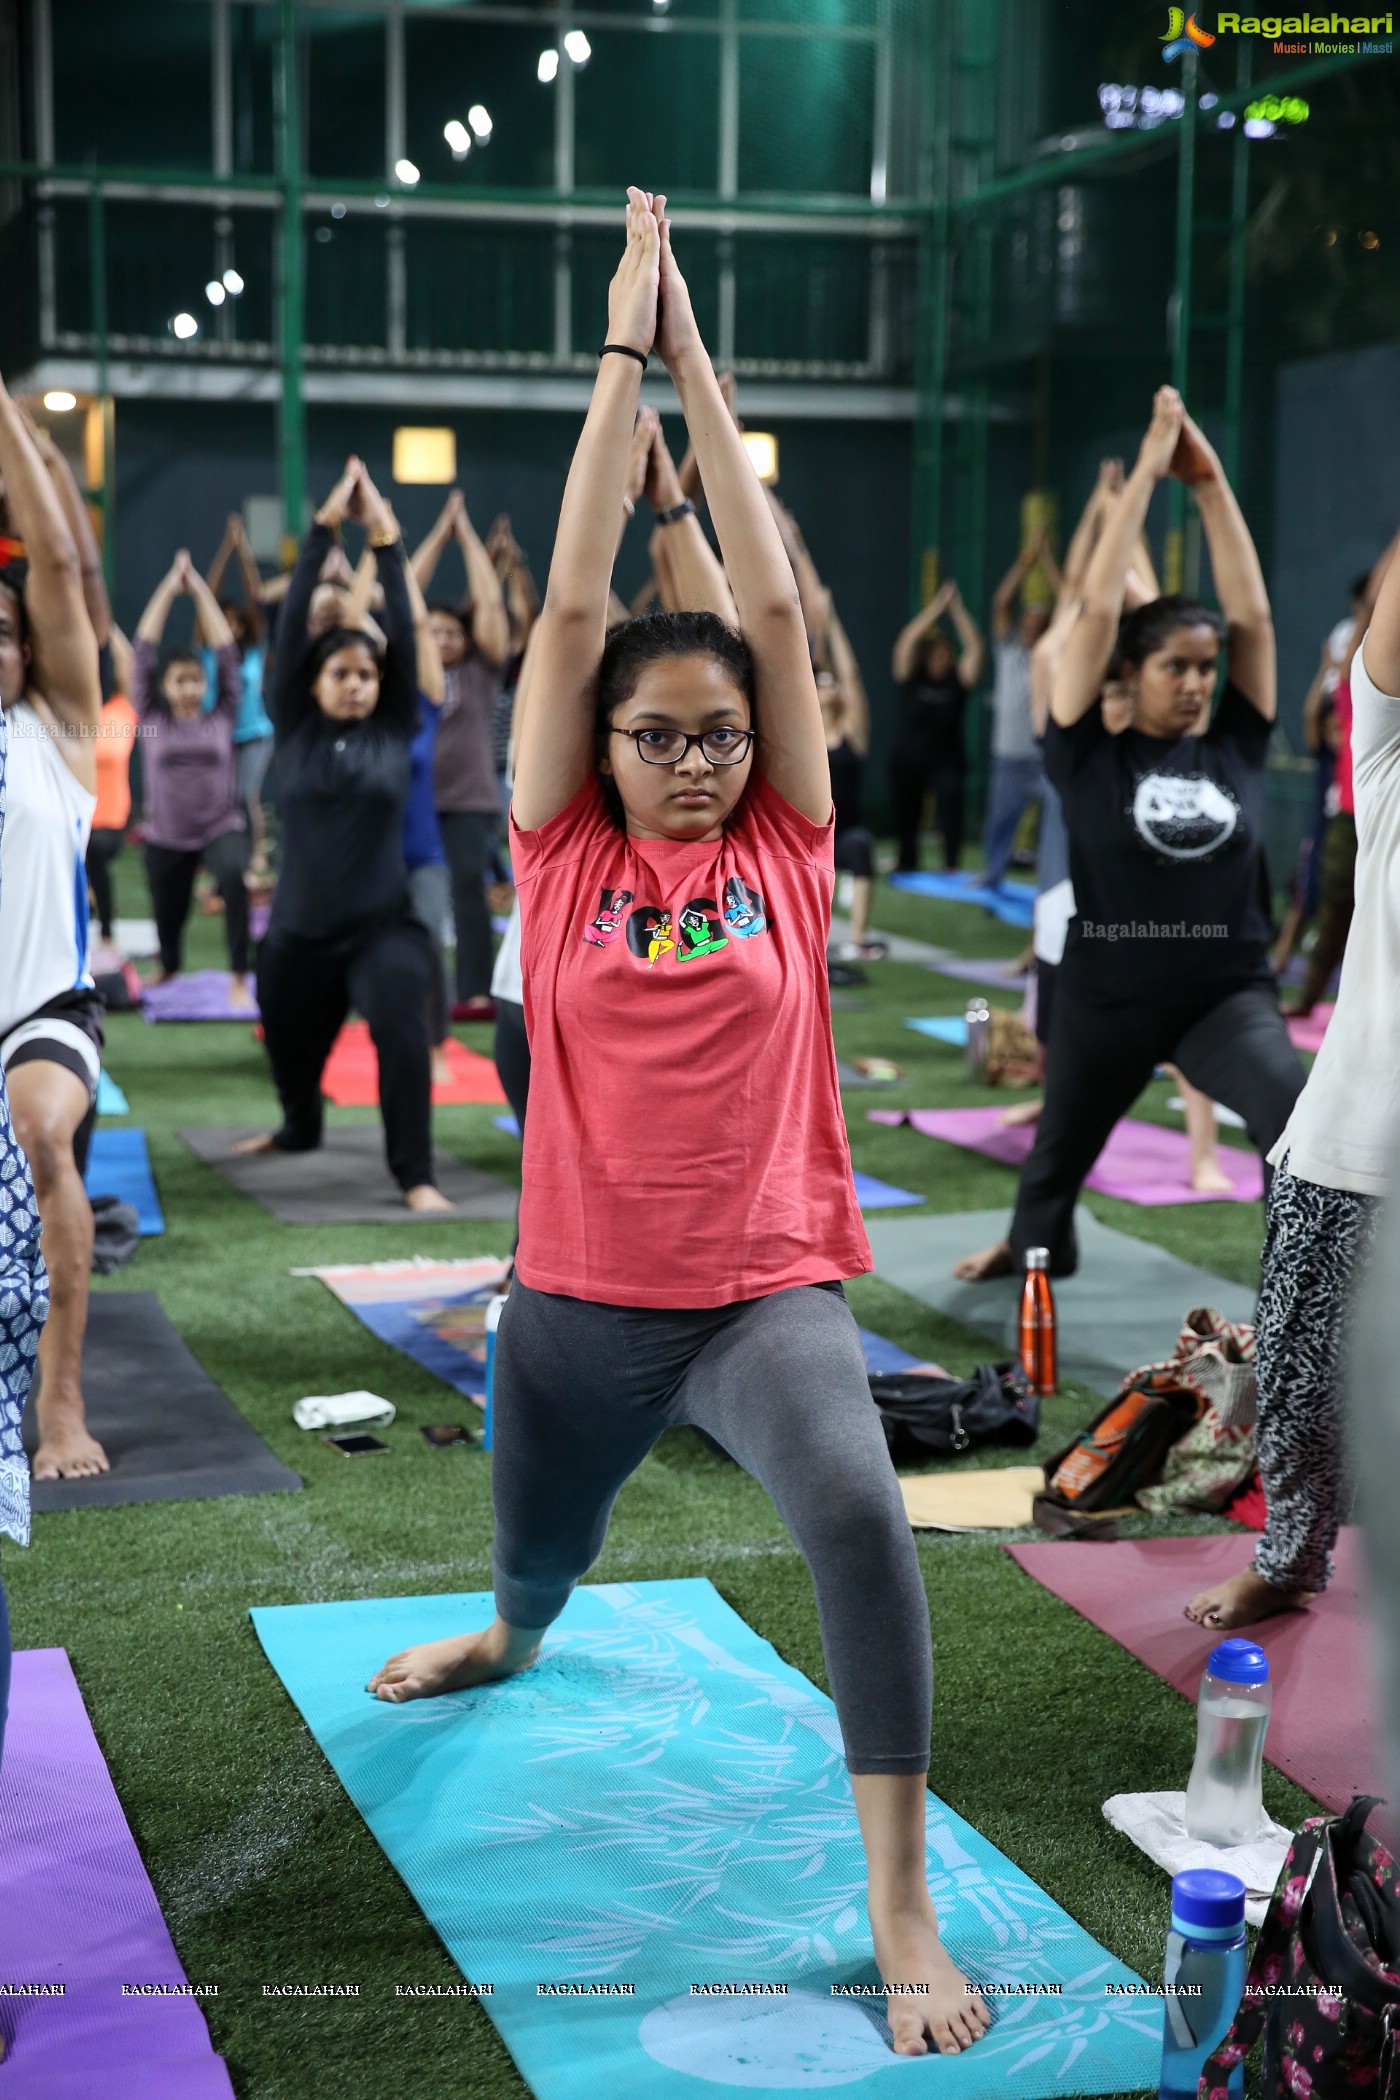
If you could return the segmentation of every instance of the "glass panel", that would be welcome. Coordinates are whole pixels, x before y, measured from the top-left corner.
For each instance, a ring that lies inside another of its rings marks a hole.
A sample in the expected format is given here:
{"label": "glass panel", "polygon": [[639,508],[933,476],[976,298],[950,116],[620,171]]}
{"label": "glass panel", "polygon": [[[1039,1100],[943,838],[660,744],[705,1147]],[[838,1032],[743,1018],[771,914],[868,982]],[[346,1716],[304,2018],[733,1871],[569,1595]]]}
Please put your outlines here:
{"label": "glass panel", "polygon": [[620,195],[630,181],[680,191],[715,191],[718,181],[719,38],[708,34],[647,34],[599,30],[592,33],[592,57],[575,78],[576,184],[581,189],[614,189]]}
{"label": "glass panel", "polygon": [[[112,334],[161,340],[173,349],[177,342],[170,325],[176,313],[189,313],[199,325],[194,348],[212,342],[269,342],[272,326],[274,213],[256,210],[219,214],[206,206],[115,200],[106,205],[108,327]],[[92,325],[88,205],[85,200],[63,199],[55,207],[57,323],[60,331],[88,333]],[[244,292],[215,308],[208,301],[203,287],[229,267],[236,268],[244,280]]]}
{"label": "glass panel", "polygon": [[60,162],[87,162],[179,169],[208,168],[212,155],[212,22],[207,0],[140,0],[140,36],[133,34],[133,12],[108,0],[55,0],[52,12],[53,86],[56,155]]}
{"label": "glass panel", "polygon": [[[350,215],[336,224],[316,226],[306,244],[306,339],[309,344],[332,346],[383,346],[387,337],[387,294],[385,237],[388,215],[376,212],[371,216]],[[321,241],[320,232],[331,232],[330,241]]]}
{"label": "glass panel", "polygon": [[553,345],[553,234],[547,228],[456,226],[438,221],[406,223],[409,348],[487,352],[551,352]]}
{"label": "glass panel", "polygon": [[869,246],[861,238],[753,236],[736,242],[736,359],[766,361],[864,363],[867,356],[867,319],[869,304]]}
{"label": "glass panel", "polygon": [[236,4],[230,11],[230,58],[234,171],[241,173],[271,173],[274,169],[273,103],[273,49],[274,13],[268,6]]}
{"label": "glass panel", "polygon": [[376,179],[386,174],[385,89],[386,36],[384,18],[357,13],[303,9],[302,17],[303,108],[307,108],[305,162],[312,176]]}
{"label": "glass panel", "polygon": [[[555,88],[536,79],[540,51],[554,46],[553,25],[546,23],[537,28],[492,23],[410,17],[405,22],[406,96],[406,149],[426,181],[474,186],[552,188],[554,183]],[[461,126],[471,143],[464,159],[456,160],[443,132],[449,122]],[[468,114],[479,105],[490,121],[490,137],[483,141]]]}
{"label": "glass panel", "polygon": [[868,42],[836,38],[748,35],[741,40],[739,185],[742,192],[821,193],[869,196],[873,137],[874,49]]}

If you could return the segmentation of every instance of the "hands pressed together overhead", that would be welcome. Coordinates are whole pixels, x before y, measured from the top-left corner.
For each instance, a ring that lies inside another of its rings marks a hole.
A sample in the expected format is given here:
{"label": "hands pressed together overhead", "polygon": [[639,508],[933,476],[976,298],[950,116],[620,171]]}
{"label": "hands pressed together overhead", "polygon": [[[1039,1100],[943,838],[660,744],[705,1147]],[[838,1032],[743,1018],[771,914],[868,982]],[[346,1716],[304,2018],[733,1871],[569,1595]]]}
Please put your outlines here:
{"label": "hands pressed together overhead", "polygon": [[666,195],[629,187],[625,249],[609,290],[608,341],[648,357],[654,347],[671,372],[702,344],[687,289],[671,250],[671,227],[665,215]]}
{"label": "hands pressed together overhead", "polygon": [[397,536],[397,523],[391,508],[374,483],[363,461],[357,455],[351,455],[341,476],[316,514],[318,523],[337,529],[348,516],[361,524],[372,538],[386,540]]}

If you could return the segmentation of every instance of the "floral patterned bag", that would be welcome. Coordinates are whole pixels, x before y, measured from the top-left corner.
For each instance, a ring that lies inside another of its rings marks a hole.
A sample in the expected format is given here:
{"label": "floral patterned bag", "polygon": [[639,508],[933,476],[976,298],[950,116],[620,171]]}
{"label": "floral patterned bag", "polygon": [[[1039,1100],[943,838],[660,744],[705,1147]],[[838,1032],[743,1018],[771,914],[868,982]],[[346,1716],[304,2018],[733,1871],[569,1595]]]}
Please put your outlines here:
{"label": "floral patterned bag", "polygon": [[1262,2095],[1268,2100],[1342,2100],[1342,2096],[1367,2095],[1372,2100],[1400,2100],[1400,2062],[1394,2030],[1400,2026],[1400,1867],[1364,1825],[1377,1797],[1358,1796],[1342,1817],[1310,1819],[1294,1838],[1255,1948],[1239,2010],[1225,2040],[1205,2063],[1197,2100],[1227,2100],[1228,2079],[1263,2034]]}

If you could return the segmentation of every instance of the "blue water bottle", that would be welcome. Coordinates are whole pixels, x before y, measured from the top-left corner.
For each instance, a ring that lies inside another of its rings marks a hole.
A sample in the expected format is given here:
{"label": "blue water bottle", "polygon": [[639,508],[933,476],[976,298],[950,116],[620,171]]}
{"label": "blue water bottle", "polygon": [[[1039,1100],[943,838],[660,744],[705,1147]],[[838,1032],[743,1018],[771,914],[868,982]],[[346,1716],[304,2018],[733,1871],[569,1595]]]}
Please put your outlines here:
{"label": "blue water bottle", "polygon": [[[1173,1878],[1171,1928],[1167,1941],[1164,1981],[1164,2033],[1160,2088],[1161,2100],[1195,2100],[1202,2067],[1228,2033],[1243,1992],[1247,1969],[1244,1884],[1233,1874],[1209,1868],[1186,1870]],[[1226,2086],[1232,2100],[1243,2100],[1243,2067],[1234,2068]]]}
{"label": "blue water bottle", "polygon": [[493,1443],[493,1389],[497,1330],[502,1311],[508,1302],[508,1294],[497,1294],[491,1298],[486,1309],[484,1325],[486,1348],[485,1372],[484,1416],[482,1440],[483,1448],[489,1451]]}

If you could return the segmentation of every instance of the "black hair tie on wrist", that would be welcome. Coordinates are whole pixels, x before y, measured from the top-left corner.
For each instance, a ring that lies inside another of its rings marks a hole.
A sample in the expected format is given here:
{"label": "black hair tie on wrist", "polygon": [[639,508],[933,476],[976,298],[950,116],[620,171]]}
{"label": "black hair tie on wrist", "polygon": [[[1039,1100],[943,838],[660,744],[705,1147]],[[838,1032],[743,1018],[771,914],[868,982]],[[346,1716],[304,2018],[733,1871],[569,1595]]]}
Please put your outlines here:
{"label": "black hair tie on wrist", "polygon": [[648,366],[648,359],[645,354],[631,346],[613,343],[605,343],[599,354],[601,356],[612,353],[625,355],[634,359],[646,370]]}

